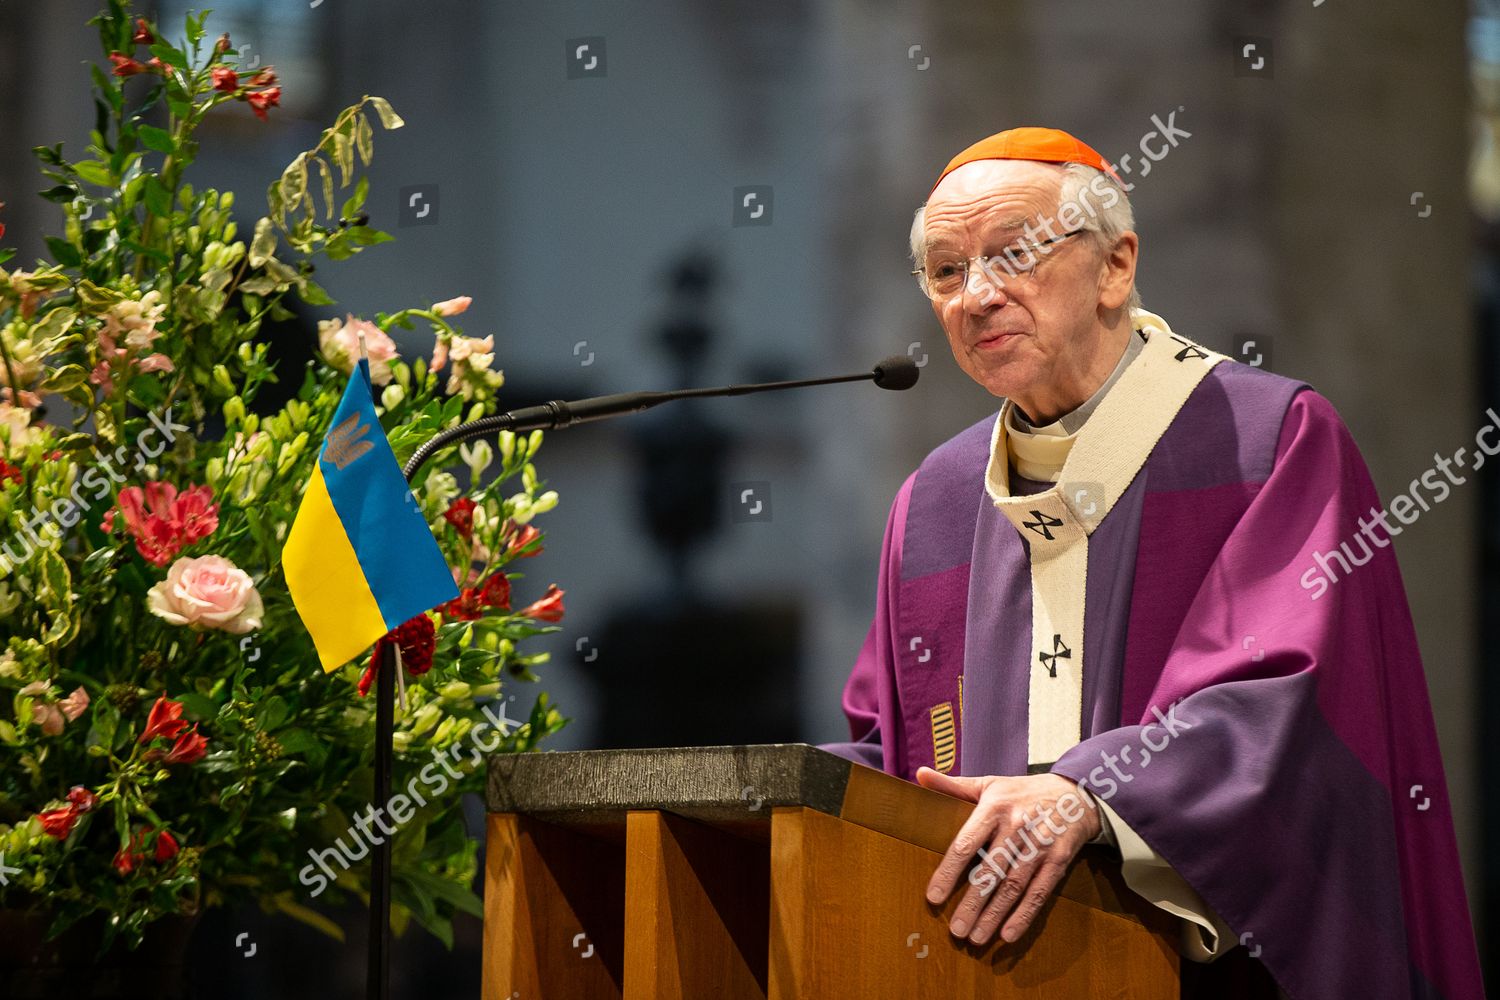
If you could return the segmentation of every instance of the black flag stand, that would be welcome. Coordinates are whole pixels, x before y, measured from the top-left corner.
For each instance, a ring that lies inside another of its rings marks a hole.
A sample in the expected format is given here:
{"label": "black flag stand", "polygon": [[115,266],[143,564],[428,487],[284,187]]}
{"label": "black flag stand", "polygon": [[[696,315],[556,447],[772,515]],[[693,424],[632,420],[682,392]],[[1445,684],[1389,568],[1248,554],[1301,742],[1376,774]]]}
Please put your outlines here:
{"label": "black flag stand", "polygon": [[[842,382],[872,380],[882,388],[897,390],[910,388],[917,380],[919,369],[908,355],[883,359],[871,372],[825,378],[659,392],[617,394],[572,402],[554,401],[522,410],[485,417],[444,430],[417,448],[401,470],[408,484],[431,456],[446,446],[460,444],[504,430],[516,432],[560,428],[617,415],[636,412],[677,399],[711,396],[726,396]],[[388,1000],[390,960],[391,836],[385,836],[373,845],[369,906],[367,1000]],[[376,666],[376,721],[373,802],[383,813],[391,799],[396,671],[401,668],[395,643],[386,643]]]}
{"label": "black flag stand", "polygon": [[[367,995],[371,1000],[385,1000],[389,997],[390,945],[391,836],[379,838],[373,846],[369,907]],[[391,799],[393,752],[395,670],[400,669],[393,643],[385,643],[382,648],[376,681],[376,749],[374,763],[373,800],[384,810]]]}

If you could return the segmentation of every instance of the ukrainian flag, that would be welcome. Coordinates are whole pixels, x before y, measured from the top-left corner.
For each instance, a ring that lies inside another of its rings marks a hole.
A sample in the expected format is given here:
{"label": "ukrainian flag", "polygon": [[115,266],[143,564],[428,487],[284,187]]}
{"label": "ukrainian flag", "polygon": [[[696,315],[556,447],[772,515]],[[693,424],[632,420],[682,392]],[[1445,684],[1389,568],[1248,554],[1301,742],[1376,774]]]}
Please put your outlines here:
{"label": "ukrainian flag", "polygon": [[367,360],[361,359],[345,390],[283,550],[282,558],[287,586],[299,614],[312,637],[325,671],[335,670],[364,651],[378,638],[411,618],[459,595],[451,573],[407,484],[375,413]]}

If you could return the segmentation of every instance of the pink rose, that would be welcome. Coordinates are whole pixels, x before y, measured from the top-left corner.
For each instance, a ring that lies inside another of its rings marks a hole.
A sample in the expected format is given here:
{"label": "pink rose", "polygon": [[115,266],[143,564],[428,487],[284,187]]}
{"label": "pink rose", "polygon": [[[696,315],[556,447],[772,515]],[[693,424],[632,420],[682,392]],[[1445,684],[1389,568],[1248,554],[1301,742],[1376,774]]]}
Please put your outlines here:
{"label": "pink rose", "polygon": [[435,303],[432,307],[432,311],[438,315],[445,317],[458,315],[466,311],[472,303],[472,298],[468,296],[461,296]]}
{"label": "pink rose", "polygon": [[75,721],[87,708],[90,703],[90,698],[86,690],[80,686],[67,696],[58,702],[57,706],[66,717],[68,721]]}
{"label": "pink rose", "polygon": [[350,314],[342,321],[336,319],[319,322],[319,349],[327,363],[346,374],[352,374],[360,356],[360,337],[362,333],[370,365],[371,380],[376,385],[387,385],[392,379],[390,362],[399,356],[393,340],[375,324],[365,320],[355,318]]}
{"label": "pink rose", "polygon": [[245,634],[260,628],[263,611],[262,601],[249,575],[222,556],[180,557],[168,571],[167,578],[152,587],[147,596],[149,611],[172,624],[217,629],[236,634]]}

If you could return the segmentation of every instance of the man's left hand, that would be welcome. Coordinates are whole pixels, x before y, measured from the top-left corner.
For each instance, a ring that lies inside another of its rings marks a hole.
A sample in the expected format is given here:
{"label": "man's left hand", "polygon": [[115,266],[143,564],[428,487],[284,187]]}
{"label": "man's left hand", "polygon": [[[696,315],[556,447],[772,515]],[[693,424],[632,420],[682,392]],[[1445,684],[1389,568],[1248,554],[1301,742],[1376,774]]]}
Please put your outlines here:
{"label": "man's left hand", "polygon": [[981,848],[990,856],[977,867],[949,925],[953,934],[981,945],[987,943],[1004,920],[1001,936],[1007,943],[1017,941],[1027,930],[1061,880],[1078,851],[1101,831],[1102,822],[1094,805],[1072,780],[1052,773],[1013,777],[1002,776],[952,777],[923,766],[915,777],[922,786],[976,803],[975,808],[954,839],[928,884],[927,900],[938,906],[948,899]]}

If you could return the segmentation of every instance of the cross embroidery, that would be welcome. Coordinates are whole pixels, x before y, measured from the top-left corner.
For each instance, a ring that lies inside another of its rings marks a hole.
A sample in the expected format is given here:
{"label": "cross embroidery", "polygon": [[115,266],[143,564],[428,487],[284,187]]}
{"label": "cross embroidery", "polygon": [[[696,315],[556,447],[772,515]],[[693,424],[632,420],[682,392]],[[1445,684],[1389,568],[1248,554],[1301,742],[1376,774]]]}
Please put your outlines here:
{"label": "cross embroidery", "polygon": [[1039,653],[1039,658],[1043,666],[1047,667],[1050,677],[1056,677],[1056,659],[1065,658],[1071,659],[1071,650],[1062,641],[1060,634],[1054,634],[1054,650],[1050,653],[1044,650]]}
{"label": "cross embroidery", "polygon": [[1051,517],[1038,510],[1032,510],[1031,514],[1036,520],[1022,522],[1023,526],[1041,535],[1047,540],[1054,540],[1054,535],[1050,532],[1051,527],[1061,526],[1064,522],[1060,519]]}
{"label": "cross embroidery", "polygon": [[1196,345],[1182,339],[1173,334],[1172,339],[1177,342],[1184,345],[1184,349],[1175,355],[1175,360],[1180,362],[1189,358],[1208,359],[1208,354]]}

